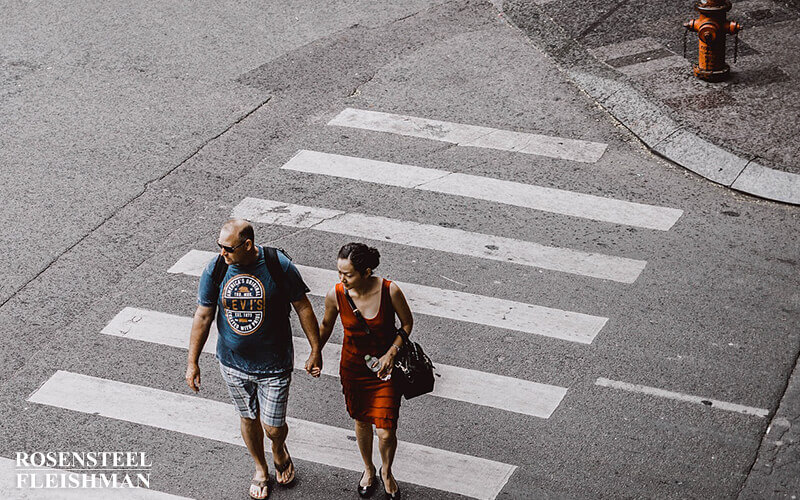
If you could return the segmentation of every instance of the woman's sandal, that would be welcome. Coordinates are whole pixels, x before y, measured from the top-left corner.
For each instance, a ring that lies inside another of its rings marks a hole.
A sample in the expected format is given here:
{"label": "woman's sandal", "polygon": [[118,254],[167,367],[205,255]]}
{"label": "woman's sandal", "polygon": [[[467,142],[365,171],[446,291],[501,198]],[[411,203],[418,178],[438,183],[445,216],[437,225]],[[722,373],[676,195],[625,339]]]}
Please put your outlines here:
{"label": "woman's sandal", "polygon": [[[394,493],[390,493],[385,490],[386,486],[386,482],[383,480],[382,471],[382,466],[379,470],[379,476],[384,486],[385,499],[390,500],[401,500],[401,492],[398,484],[398,489]],[[395,481],[396,483],[396,478]]]}
{"label": "woman's sandal", "polygon": [[378,481],[374,475],[372,481],[368,486],[362,486],[361,482],[366,474],[366,470],[362,475],[357,486],[357,491],[360,497],[365,498],[371,496],[374,492]]}

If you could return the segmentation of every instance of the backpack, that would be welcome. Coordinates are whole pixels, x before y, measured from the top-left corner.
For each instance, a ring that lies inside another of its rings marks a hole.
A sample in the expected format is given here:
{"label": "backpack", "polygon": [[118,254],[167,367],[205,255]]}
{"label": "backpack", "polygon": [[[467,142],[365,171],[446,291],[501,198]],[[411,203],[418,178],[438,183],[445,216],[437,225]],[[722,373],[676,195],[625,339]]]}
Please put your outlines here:
{"label": "backpack", "polygon": [[[285,274],[280,264],[278,255],[278,251],[282,252],[291,262],[291,258],[284,249],[264,246],[263,247],[265,262],[268,272],[277,286],[279,296],[286,301],[287,315],[289,311],[288,291],[285,281]],[[222,283],[228,268],[228,265],[220,253],[217,257],[211,276],[213,286],[218,289]]]}

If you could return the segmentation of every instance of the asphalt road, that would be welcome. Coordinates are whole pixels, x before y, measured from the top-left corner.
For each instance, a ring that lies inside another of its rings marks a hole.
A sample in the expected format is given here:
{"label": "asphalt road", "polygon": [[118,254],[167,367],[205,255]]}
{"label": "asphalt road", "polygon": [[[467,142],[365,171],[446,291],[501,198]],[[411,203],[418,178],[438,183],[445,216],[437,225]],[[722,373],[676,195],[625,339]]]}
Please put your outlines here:
{"label": "asphalt road", "polygon": [[[385,3],[347,2],[324,8],[308,1],[263,8],[256,4],[78,6],[15,2],[4,21],[0,112],[11,124],[0,132],[4,208],[2,305],[0,309],[0,457],[28,450],[118,450],[146,452],[153,460],[153,489],[193,498],[244,498],[252,467],[243,448],[225,442],[26,401],[59,370],[184,394],[185,349],[100,334],[119,311],[129,306],[189,317],[194,309],[197,278],[166,271],[191,249],[214,251],[218,227],[245,197],[374,215],[648,262],[632,284],[370,239],[383,254],[379,274],[395,280],[609,318],[590,345],[427,314],[416,315],[415,334],[435,362],[566,388],[568,392],[549,419],[430,396],[402,403],[400,440],[517,466],[496,498],[734,497],[746,479],[768,420],[715,407],[599,386],[599,377],[772,411],[777,406],[799,350],[798,209],[733,193],[655,158],[572,85],[485,1]],[[457,172],[683,210],[681,218],[667,231],[636,228],[457,196],[280,169],[300,150],[312,150]],[[599,162],[588,163],[326,125],[346,107],[608,144]],[[297,264],[333,270],[336,250],[352,236],[273,224],[258,224],[258,240],[288,249]],[[336,377],[311,378],[296,371],[289,412],[293,418],[350,429]],[[298,458],[299,484],[291,490],[274,489],[272,498],[350,498],[359,473]],[[229,401],[211,355],[203,355],[204,399]],[[456,494],[405,482],[400,469],[395,472],[407,498],[458,498]],[[311,300],[320,315],[321,298]]]}

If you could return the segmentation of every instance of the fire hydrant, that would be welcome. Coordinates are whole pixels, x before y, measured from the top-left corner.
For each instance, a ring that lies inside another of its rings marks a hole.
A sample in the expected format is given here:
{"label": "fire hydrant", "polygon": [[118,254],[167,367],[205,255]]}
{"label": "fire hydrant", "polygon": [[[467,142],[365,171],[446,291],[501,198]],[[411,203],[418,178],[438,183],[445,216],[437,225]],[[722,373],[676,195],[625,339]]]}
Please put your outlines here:
{"label": "fire hydrant", "polygon": [[732,7],[730,0],[700,0],[695,7],[700,17],[683,24],[685,28],[698,33],[699,47],[698,64],[694,66],[694,75],[701,79],[714,82],[722,80],[727,77],[730,71],[729,65],[725,63],[726,39],[726,34],[736,34],[743,28],[740,24],[727,20],[727,13]]}

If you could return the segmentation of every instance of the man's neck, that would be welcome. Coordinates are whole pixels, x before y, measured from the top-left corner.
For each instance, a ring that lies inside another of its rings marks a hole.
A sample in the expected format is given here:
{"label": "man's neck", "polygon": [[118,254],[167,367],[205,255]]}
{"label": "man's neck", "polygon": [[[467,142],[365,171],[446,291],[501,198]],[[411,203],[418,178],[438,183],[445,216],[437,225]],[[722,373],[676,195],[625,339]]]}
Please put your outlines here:
{"label": "man's neck", "polygon": [[245,258],[238,264],[244,266],[249,266],[253,264],[258,260],[259,254],[259,247],[254,244],[252,250],[246,254]]}

